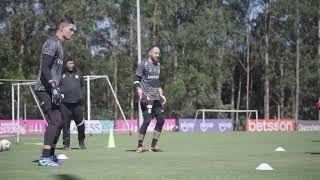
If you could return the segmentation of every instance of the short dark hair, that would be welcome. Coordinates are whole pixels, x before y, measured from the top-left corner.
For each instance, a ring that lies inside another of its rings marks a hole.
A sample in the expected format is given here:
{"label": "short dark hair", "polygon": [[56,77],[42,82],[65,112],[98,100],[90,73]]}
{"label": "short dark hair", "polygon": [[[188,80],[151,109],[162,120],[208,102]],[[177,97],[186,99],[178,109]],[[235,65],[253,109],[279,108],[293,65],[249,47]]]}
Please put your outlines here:
{"label": "short dark hair", "polygon": [[149,53],[152,49],[156,47],[160,49],[161,50],[159,46],[160,45],[152,45],[150,48],[149,47],[147,52]]}
{"label": "short dark hair", "polygon": [[59,29],[62,24],[65,23],[70,24],[74,24],[74,21],[71,17],[65,16],[61,18],[56,24],[56,28]]}
{"label": "short dark hair", "polygon": [[67,63],[69,61],[74,61],[75,63],[75,58],[74,58],[71,56],[67,56],[65,59],[65,63]]}

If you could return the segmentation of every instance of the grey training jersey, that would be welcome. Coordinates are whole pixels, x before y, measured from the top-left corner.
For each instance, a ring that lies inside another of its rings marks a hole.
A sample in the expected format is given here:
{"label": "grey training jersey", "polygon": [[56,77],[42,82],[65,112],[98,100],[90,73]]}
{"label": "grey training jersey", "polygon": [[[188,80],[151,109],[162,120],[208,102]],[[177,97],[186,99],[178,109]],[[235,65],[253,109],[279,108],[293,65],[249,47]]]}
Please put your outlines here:
{"label": "grey training jersey", "polygon": [[53,56],[54,58],[52,63],[50,66],[51,75],[53,80],[54,80],[59,84],[62,74],[64,54],[62,44],[61,42],[56,35],[49,37],[43,45],[42,48],[40,62],[40,68],[36,83],[35,90],[38,91],[42,91],[47,90],[48,86],[49,86],[48,82],[45,78],[41,73],[42,56],[45,55]]}
{"label": "grey training jersey", "polygon": [[148,60],[144,60],[138,67],[136,71],[136,76],[140,76],[141,78],[141,80],[140,85],[145,95],[151,100],[160,100],[160,97],[158,92],[158,88],[160,88],[159,75],[160,77],[160,63],[156,62],[155,63],[151,61],[151,62]]}

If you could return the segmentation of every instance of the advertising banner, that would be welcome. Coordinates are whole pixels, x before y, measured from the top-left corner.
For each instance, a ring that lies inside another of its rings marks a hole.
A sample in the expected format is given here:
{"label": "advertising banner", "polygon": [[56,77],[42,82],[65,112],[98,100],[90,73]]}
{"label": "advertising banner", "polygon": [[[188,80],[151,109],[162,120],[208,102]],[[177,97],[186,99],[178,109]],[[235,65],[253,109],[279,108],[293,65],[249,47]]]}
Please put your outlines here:
{"label": "advertising banner", "polygon": [[[84,120],[86,133],[91,133],[96,134],[109,132],[110,128],[115,128],[119,132],[124,131],[122,132],[127,132],[127,128],[126,124],[124,120],[118,120],[114,121],[110,120],[89,120],[91,121]],[[35,135],[39,134],[40,135],[44,134],[46,127],[45,120],[20,120],[20,134],[24,134]],[[15,124],[12,123],[12,120],[0,120],[0,135],[15,135]],[[165,123],[162,130],[169,131],[173,131],[174,127],[176,126],[175,119],[165,119]],[[130,128],[132,132],[138,132],[138,124],[136,119],[127,120]],[[77,127],[74,121],[72,119],[70,126],[70,133],[74,134],[77,133]],[[152,120],[147,130],[149,132],[153,132],[154,128],[156,124],[156,120]]]}
{"label": "advertising banner", "polygon": [[201,119],[195,119],[197,120],[191,119],[181,119],[179,120],[180,126],[180,132],[226,132],[233,131],[233,123],[232,119],[205,119],[205,121],[204,121]]}
{"label": "advertising banner", "polygon": [[[109,132],[110,128],[113,128],[114,126],[114,121],[108,120],[92,120],[88,121],[86,120],[84,121],[85,125],[85,133],[89,133],[96,134]],[[77,127],[74,121],[71,121],[70,128],[70,133],[74,134],[78,134]]]}
{"label": "advertising banner", "polygon": [[[20,124],[19,126],[20,130],[20,134],[37,135],[43,135],[45,131],[46,127],[45,121],[43,120],[20,120]],[[93,120],[89,121],[85,120],[85,129],[86,133],[92,133],[94,134],[108,132],[112,126],[113,129],[114,125],[114,122],[109,120]],[[12,120],[0,120],[0,135],[15,135],[15,124],[12,123]],[[70,130],[71,133],[77,133],[77,127],[74,122],[75,121],[71,121]],[[16,120],[15,123],[17,122]]]}
{"label": "advertising banner", "polygon": [[313,121],[307,120],[299,120],[298,123],[298,131],[320,131],[320,121],[316,121],[312,120]]}
{"label": "advertising banner", "polygon": [[[129,132],[126,130],[128,130],[127,126],[124,120],[116,120],[115,123],[115,128],[117,131],[118,132]],[[138,131],[138,127],[137,120],[135,119],[128,119],[127,121],[129,125],[129,130],[130,128],[131,132],[136,132]]]}
{"label": "advertising banner", "polygon": [[246,131],[252,131],[250,132],[258,131],[256,132],[271,131],[295,131],[296,124],[294,120],[292,119],[262,119],[254,120],[250,119],[252,120],[248,120],[246,126]]}
{"label": "advertising banner", "polygon": [[[46,126],[45,121],[43,120],[33,120],[27,119],[29,120],[20,120],[19,127],[17,126],[16,128],[20,128],[20,134],[38,135],[44,134]],[[0,120],[0,135],[12,135],[16,134],[15,132],[15,124],[11,122],[13,121],[11,120]],[[17,121],[14,122],[17,123]]]}
{"label": "advertising banner", "polygon": [[[164,131],[173,131],[174,127],[176,126],[175,119],[165,119],[165,122],[163,128]],[[127,126],[124,120],[116,120],[115,123],[115,128],[117,131],[118,132],[127,132]],[[127,121],[129,125],[130,130],[135,133],[138,132],[138,120],[134,119],[129,119]],[[148,132],[153,132],[154,128],[156,124],[156,120],[152,120],[149,125],[147,131]]]}

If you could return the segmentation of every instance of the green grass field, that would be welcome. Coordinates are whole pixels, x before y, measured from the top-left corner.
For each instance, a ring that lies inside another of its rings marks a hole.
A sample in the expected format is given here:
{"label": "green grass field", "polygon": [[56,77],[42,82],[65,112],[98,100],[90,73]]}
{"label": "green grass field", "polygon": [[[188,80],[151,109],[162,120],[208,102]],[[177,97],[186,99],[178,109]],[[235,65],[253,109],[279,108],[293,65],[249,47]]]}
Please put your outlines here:
{"label": "green grass field", "polygon": [[[161,138],[160,145],[163,151],[154,153],[148,151],[140,154],[134,152],[137,136],[121,135],[115,135],[116,148],[111,149],[107,148],[108,135],[99,135],[87,136],[86,140],[88,149],[84,151],[74,149],[70,151],[57,150],[57,153],[65,153],[70,159],[65,161],[63,166],[58,168],[38,167],[34,161],[39,158],[41,146],[29,143],[43,142],[39,139],[23,138],[21,144],[13,144],[11,150],[6,152],[0,152],[0,180],[7,180],[17,179],[28,180],[107,180],[111,179],[128,180],[145,179],[160,180],[186,179],[195,180],[245,180],[249,179],[264,180],[303,180],[320,179],[320,132],[268,133],[253,133],[243,132],[221,133],[198,133],[190,134],[165,132]],[[276,170],[272,171],[258,171],[254,169],[262,162],[268,163]],[[280,145],[288,152],[274,152],[274,149]],[[152,139],[149,133],[144,146],[147,147]],[[76,137],[72,137],[73,147],[77,147]],[[14,142],[13,137],[8,139]]]}

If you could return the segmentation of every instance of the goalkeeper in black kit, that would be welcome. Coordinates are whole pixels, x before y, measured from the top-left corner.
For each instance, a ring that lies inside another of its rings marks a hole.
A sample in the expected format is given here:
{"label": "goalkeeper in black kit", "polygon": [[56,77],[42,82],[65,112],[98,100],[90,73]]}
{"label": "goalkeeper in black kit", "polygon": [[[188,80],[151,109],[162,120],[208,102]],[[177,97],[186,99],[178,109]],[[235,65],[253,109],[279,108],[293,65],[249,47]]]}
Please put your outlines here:
{"label": "goalkeeper in black kit", "polygon": [[160,53],[160,48],[157,46],[152,46],[148,51],[148,59],[144,60],[138,67],[136,71],[134,85],[137,91],[139,98],[144,119],[143,123],[140,128],[139,133],[138,145],[136,151],[137,153],[143,152],[143,141],[148,127],[152,119],[155,118],[157,122],[154,131],[152,142],[149,151],[156,152],[160,149],[156,146],[160,136],[164,123],[163,109],[163,105],[166,103],[166,99],[160,86],[159,78],[160,74],[160,65],[159,61]]}
{"label": "goalkeeper in black kit", "polygon": [[60,166],[59,162],[55,154],[55,147],[57,143],[59,138],[60,132],[64,124],[59,107],[61,103],[62,97],[60,90],[58,87],[62,76],[64,53],[62,42],[63,42],[72,38],[74,34],[75,28],[74,23],[72,19],[67,17],[63,17],[57,24],[56,32],[53,36],[49,37],[43,45],[41,53],[39,74],[38,75],[35,88],[36,95],[37,95],[41,105],[42,110],[43,110],[47,117],[48,126],[44,135],[44,144],[41,157],[38,162],[38,166]]}

